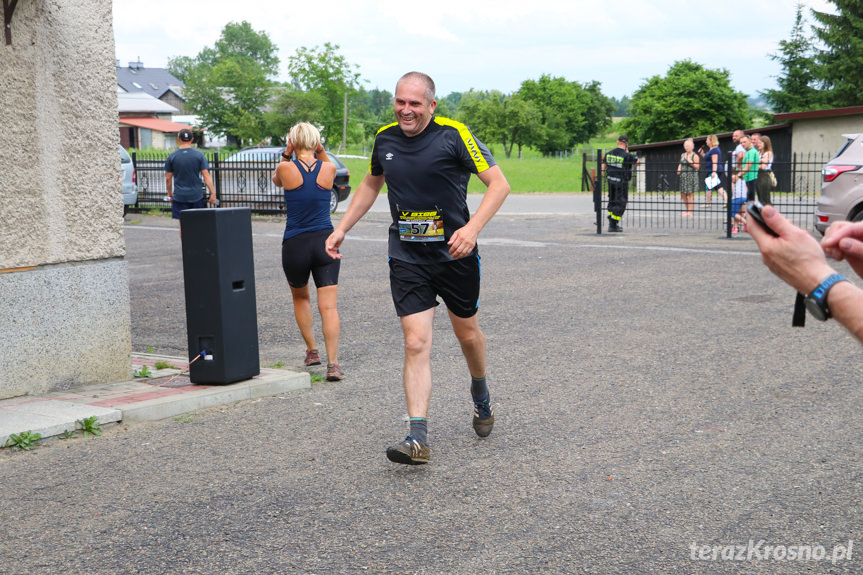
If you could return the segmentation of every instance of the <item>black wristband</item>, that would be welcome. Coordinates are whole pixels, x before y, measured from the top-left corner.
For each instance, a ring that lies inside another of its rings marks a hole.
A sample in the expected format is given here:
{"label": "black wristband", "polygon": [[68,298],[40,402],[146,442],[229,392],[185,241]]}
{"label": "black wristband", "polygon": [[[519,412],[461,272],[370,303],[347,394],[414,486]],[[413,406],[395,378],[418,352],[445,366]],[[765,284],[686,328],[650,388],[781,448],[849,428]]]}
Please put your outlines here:
{"label": "black wristband", "polygon": [[283,152],[282,154],[282,158],[289,161],[293,158],[292,157]]}

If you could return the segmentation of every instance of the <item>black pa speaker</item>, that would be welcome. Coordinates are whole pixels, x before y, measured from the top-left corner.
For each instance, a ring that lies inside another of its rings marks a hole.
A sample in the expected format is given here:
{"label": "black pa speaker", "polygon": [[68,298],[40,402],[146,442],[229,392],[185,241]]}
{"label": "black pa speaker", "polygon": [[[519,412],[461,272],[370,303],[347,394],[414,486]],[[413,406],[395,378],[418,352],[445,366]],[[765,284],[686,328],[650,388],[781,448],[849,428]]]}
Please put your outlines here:
{"label": "black pa speaker", "polygon": [[202,351],[204,355],[190,364],[190,382],[200,384],[226,384],[250,378],[260,373],[251,219],[250,208],[205,209],[183,210],[180,216],[189,357],[192,362]]}

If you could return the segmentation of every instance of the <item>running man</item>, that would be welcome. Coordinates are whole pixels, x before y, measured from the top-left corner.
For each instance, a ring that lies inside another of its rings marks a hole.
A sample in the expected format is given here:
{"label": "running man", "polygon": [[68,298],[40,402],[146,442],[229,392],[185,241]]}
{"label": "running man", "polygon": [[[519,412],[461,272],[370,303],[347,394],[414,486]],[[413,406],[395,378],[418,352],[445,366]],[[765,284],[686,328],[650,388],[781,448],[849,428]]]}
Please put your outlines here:
{"label": "running man", "polygon": [[[409,435],[400,443],[387,449],[387,457],[394,462],[412,465],[428,463],[430,452],[427,436],[427,420],[432,386],[430,357],[435,306],[439,295],[446,305],[454,332],[459,342],[471,376],[471,392],[474,405],[473,426],[477,436],[486,437],[491,433],[494,419],[486,377],[486,342],[477,318],[480,281],[480,260],[477,247],[478,234],[499,209],[511,189],[509,184],[487,148],[463,124],[433,115],[436,105],[434,81],[425,74],[411,71],[397,82],[394,101],[395,122],[380,129],[376,136],[368,172],[358,187],[347,211],[326,243],[328,253],[335,258],[342,257],[338,251],[347,233],[372,206],[383,185],[387,184],[392,223],[389,229],[389,259],[391,292],[404,335],[405,352],[403,378],[410,425]],[[470,174],[476,174],[487,187],[482,201],[472,218],[465,198]]]}

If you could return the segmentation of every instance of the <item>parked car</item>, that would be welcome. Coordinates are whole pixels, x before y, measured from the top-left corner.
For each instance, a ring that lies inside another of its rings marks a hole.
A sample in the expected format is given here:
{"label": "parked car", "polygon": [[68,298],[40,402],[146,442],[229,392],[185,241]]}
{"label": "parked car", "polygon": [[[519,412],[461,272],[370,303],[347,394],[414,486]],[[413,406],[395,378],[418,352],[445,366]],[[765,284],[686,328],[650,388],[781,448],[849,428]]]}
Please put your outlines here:
{"label": "parked car", "polygon": [[[272,172],[281,159],[284,147],[255,147],[242,149],[219,163],[220,193],[222,205],[243,204],[243,205],[269,203],[282,209],[283,190],[275,186],[271,181]],[[348,198],[351,188],[349,182],[349,170],[339,158],[327,150],[329,159],[336,167],[336,174],[330,200],[330,211],[334,214],[339,203]]]}
{"label": "parked car", "polygon": [[846,140],[837,153],[822,169],[822,183],[821,194],[815,207],[815,227],[822,235],[832,222],[845,220],[854,221],[863,221],[863,134],[843,134]]}
{"label": "parked car", "polygon": [[121,191],[123,199],[124,209],[124,216],[128,210],[128,206],[137,204],[138,198],[138,193],[136,181],[136,174],[132,159],[126,150],[120,144],[119,148],[120,152],[122,174],[121,175]]}

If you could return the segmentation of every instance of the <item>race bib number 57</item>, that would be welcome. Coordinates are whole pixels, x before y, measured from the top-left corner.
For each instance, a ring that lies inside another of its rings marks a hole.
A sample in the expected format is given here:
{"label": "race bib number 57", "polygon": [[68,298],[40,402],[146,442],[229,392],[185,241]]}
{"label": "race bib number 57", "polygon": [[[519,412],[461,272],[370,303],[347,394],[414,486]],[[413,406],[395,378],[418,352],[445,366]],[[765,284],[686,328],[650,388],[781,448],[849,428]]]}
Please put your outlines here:
{"label": "race bib number 57", "polygon": [[437,242],[444,241],[445,237],[442,217],[438,210],[426,211],[418,211],[400,210],[398,224],[400,241],[421,242]]}

